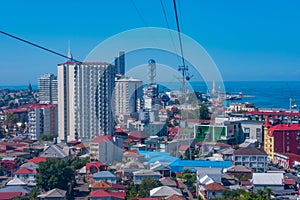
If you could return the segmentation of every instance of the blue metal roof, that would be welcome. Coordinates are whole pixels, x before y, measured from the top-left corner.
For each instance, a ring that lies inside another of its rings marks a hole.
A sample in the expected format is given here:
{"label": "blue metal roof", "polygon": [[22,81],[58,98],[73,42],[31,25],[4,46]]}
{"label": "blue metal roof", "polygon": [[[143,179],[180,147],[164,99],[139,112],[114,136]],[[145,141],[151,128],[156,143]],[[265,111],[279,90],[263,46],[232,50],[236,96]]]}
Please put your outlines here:
{"label": "blue metal roof", "polygon": [[145,159],[146,159],[149,164],[152,163],[159,161],[159,162],[168,163],[172,163],[177,160],[180,159],[171,155],[169,152],[159,152],[143,151],[138,151],[139,154],[143,154]]}
{"label": "blue metal roof", "polygon": [[232,162],[230,161],[218,161],[200,160],[177,160],[170,164],[172,173],[173,172],[183,172],[185,167],[195,167],[212,168],[228,168],[232,166]]}
{"label": "blue metal roof", "polygon": [[101,171],[96,173],[92,176],[95,178],[116,178],[116,175],[115,175],[109,171]]}

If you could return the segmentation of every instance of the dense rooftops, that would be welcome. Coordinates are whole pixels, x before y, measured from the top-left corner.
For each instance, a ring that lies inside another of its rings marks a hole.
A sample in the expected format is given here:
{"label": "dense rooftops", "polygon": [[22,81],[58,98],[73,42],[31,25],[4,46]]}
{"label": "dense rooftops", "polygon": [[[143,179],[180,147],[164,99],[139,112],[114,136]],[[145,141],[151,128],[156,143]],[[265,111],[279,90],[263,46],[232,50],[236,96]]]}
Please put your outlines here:
{"label": "dense rooftops", "polygon": [[266,156],[267,155],[265,151],[258,149],[255,147],[248,147],[244,148],[240,148],[234,151],[234,155],[262,155]]}

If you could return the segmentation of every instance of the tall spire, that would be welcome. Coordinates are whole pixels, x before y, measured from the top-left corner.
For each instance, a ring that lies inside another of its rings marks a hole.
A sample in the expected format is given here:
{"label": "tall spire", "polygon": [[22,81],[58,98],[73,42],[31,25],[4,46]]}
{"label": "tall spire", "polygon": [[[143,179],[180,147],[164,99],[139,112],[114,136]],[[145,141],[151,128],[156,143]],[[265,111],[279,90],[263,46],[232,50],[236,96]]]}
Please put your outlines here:
{"label": "tall spire", "polygon": [[68,42],[68,55],[69,61],[73,61],[73,59],[70,48],[70,39]]}

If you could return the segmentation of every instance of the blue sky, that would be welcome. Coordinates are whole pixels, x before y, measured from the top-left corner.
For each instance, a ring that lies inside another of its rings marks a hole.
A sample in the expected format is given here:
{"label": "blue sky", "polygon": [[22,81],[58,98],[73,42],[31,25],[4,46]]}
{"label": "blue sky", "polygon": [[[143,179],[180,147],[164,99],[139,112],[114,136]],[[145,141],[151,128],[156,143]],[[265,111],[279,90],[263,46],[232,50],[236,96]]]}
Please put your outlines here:
{"label": "blue sky", "polygon": [[[228,81],[259,80],[300,81],[300,14],[299,9],[300,1],[260,1],[256,0],[246,1],[233,0],[229,1],[208,1],[191,0],[178,2],[179,17],[182,32],[191,37],[201,44],[211,56],[217,65],[224,79]],[[120,32],[135,28],[147,26],[160,27],[167,27],[159,0],[155,0],[83,1],[15,1],[2,1],[0,9],[0,30],[10,33],[62,53],[67,54],[68,39],[71,41],[72,55],[79,60],[83,60],[92,49],[103,40]],[[20,42],[0,34],[0,85],[21,85],[30,82],[36,85],[38,77],[45,73],[56,73],[56,65],[65,61],[65,59]],[[172,0],[163,0],[171,29],[176,29]]]}

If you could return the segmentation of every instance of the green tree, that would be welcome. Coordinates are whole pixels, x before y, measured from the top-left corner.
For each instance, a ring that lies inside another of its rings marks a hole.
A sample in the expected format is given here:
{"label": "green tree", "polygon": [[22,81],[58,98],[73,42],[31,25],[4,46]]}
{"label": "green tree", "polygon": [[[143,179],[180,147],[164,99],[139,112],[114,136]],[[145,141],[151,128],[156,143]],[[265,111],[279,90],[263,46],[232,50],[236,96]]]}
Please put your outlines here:
{"label": "green tree", "polygon": [[162,186],[162,185],[159,180],[156,180],[152,178],[147,178],[143,180],[140,186],[140,190],[139,191],[138,196],[143,198],[144,197],[150,197],[150,190],[152,190],[152,189],[157,187]]}
{"label": "green tree", "polygon": [[4,122],[5,124],[12,123],[17,123],[18,121],[18,116],[16,114],[12,113],[7,113],[6,118]]}
{"label": "green tree", "polygon": [[200,119],[209,120],[210,118],[210,113],[208,107],[206,105],[202,104],[200,108]]}
{"label": "green tree", "polygon": [[52,135],[41,134],[40,137],[41,140],[44,141],[53,141],[54,136]]}
{"label": "green tree", "polygon": [[63,160],[55,158],[51,158],[53,159],[48,159],[46,160],[48,161],[39,163],[38,173],[36,179],[37,186],[41,189],[45,191],[47,191],[55,188],[59,188],[65,190],[69,189],[68,188],[68,184],[72,184],[73,187],[75,183],[75,177],[73,169],[69,166],[67,162]]}
{"label": "green tree", "polygon": [[73,170],[80,169],[84,166],[86,165],[86,163],[90,161],[89,157],[85,158],[80,158],[76,157],[71,160],[70,161],[70,165]]}

